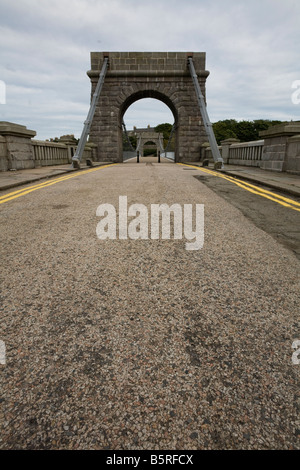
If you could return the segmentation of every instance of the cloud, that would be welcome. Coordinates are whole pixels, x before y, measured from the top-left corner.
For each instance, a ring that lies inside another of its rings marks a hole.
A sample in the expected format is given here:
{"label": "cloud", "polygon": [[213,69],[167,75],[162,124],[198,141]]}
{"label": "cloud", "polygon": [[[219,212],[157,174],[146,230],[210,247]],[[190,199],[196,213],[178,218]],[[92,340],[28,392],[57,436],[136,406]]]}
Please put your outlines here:
{"label": "cloud", "polygon": [[[184,0],[154,0],[150,2],[135,0],[21,0],[17,2],[0,1],[1,14],[0,23],[0,79],[5,83],[7,96],[6,104],[0,104],[0,119],[20,123],[37,131],[37,137],[43,139],[73,132],[79,138],[89,107],[90,97],[90,83],[86,73],[90,66],[90,51],[100,50],[107,51],[205,51],[207,55],[207,69],[211,72],[207,82],[208,112],[212,121],[229,118],[244,119],[257,119],[262,118],[294,120],[299,119],[299,106],[292,103],[291,98],[293,81],[300,79],[298,46],[299,36],[300,4],[298,0],[255,0],[251,2],[231,0]],[[126,114],[128,128],[170,121],[172,116],[168,108],[154,100],[144,100],[133,105]]]}
{"label": "cloud", "polygon": [[132,105],[128,109],[124,116],[124,120],[126,125],[126,128],[131,129],[135,126],[139,128],[146,128],[149,124],[151,128],[154,127],[161,123],[167,123],[174,124],[174,117],[170,109],[163,103],[155,99],[148,98],[136,102]]}

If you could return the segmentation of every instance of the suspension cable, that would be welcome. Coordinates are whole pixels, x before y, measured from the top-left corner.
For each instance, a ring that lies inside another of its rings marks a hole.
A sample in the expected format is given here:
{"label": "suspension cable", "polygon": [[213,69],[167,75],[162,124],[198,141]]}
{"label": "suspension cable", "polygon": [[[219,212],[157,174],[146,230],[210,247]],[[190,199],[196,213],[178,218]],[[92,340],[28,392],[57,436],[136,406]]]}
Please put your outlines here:
{"label": "suspension cable", "polygon": [[126,127],[124,120],[122,120],[122,123],[123,131],[125,135],[127,142],[128,143],[131,150],[134,151],[136,150],[133,146],[129,138]]}
{"label": "suspension cable", "polygon": [[205,103],[203,94],[202,94],[197,75],[194,66],[192,57],[188,57],[188,62],[190,71],[194,84],[199,106],[201,115],[203,120],[203,122],[207,135],[212,153],[213,157],[215,163],[220,163],[222,168],[224,163],[219,151],[213,130],[211,122],[210,122]]}
{"label": "suspension cable", "polygon": [[105,57],[102,68],[96,88],[94,93],[92,99],[90,107],[86,121],[84,122],[84,126],[75,154],[72,158],[73,166],[79,168],[85,146],[92,122],[96,108],[97,103],[102,89],[105,77],[108,67],[108,57]]}

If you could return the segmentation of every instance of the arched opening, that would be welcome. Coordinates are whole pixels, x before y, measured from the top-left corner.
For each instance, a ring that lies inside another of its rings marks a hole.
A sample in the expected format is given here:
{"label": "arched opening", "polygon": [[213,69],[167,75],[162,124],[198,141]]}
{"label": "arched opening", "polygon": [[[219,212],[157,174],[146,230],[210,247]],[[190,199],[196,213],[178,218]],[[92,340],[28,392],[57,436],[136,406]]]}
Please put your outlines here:
{"label": "arched opening", "polygon": [[[169,142],[167,157],[177,162],[176,150],[177,145],[178,112],[172,101],[164,94],[156,90],[143,90],[132,94],[126,99],[120,108],[119,119],[119,128],[121,131],[119,137],[119,153],[120,157],[119,161],[123,161],[124,135],[124,126],[121,125],[125,123],[126,139],[129,145],[136,149],[138,140],[144,131],[144,136],[143,146],[146,146],[151,141],[158,156],[158,151],[162,152],[161,146],[164,150]],[[156,133],[156,126],[161,125],[166,123],[170,124],[157,131],[160,135],[160,143],[151,133]],[[148,130],[150,133],[146,142]]]}
{"label": "arched opening", "polygon": [[146,141],[143,147],[143,149],[141,149],[141,156],[145,156],[143,157],[149,156],[153,156],[153,155],[157,156],[157,151],[158,153],[159,149],[156,142],[150,141]]}

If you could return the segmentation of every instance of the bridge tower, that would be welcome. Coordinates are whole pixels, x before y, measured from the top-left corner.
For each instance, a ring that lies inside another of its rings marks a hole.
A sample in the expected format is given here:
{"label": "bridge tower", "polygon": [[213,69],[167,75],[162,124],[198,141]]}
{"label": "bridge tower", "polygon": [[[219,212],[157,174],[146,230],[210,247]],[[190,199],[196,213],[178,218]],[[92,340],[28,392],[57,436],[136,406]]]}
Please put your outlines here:
{"label": "bridge tower", "polygon": [[202,119],[195,91],[188,64],[188,58],[192,56],[195,69],[204,99],[206,80],[209,74],[205,68],[206,52],[196,52],[192,53],[178,52],[91,52],[91,69],[87,73],[91,81],[91,93],[94,94],[105,59],[108,57],[108,67],[100,96],[96,106],[90,129],[90,141],[97,145],[97,160],[103,161],[121,162],[123,158],[122,147],[122,123],[124,114],[131,104],[143,98],[155,98],[166,104],[173,114],[175,126],[175,162],[183,161],[188,162],[199,161],[201,145],[208,140]]}

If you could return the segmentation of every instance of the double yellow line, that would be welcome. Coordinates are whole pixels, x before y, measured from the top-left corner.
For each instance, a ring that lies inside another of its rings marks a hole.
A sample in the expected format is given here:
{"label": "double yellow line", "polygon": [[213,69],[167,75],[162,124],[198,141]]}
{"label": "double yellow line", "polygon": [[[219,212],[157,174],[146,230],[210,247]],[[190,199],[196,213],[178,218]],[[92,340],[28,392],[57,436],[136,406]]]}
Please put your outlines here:
{"label": "double yellow line", "polygon": [[291,199],[266,190],[254,185],[230,176],[222,174],[216,171],[210,170],[205,168],[192,165],[187,165],[180,163],[177,164],[181,165],[191,167],[213,176],[219,177],[231,182],[244,189],[254,194],[264,197],[277,203],[281,205],[292,209],[300,212],[300,203]]}
{"label": "double yellow line", "polygon": [[77,171],[70,175],[70,174],[57,178],[49,180],[21,189],[12,192],[7,194],[0,197],[0,204],[1,204],[28,194],[34,191],[48,187],[63,181],[95,171],[106,168],[116,164],[111,164],[105,165],[90,169],[77,172]]}
{"label": "double yellow line", "polygon": [[[287,207],[300,212],[300,203],[291,199],[266,190],[254,185],[227,175],[201,167],[186,164],[178,163],[178,165],[187,166],[211,175],[222,178],[254,194],[264,197],[277,203],[285,207]],[[112,166],[117,164],[113,163],[90,169],[65,175],[61,177],[49,180],[24,188],[11,192],[0,197],[0,204],[7,202],[25,195],[37,190],[42,189],[78,176],[83,175]]]}

